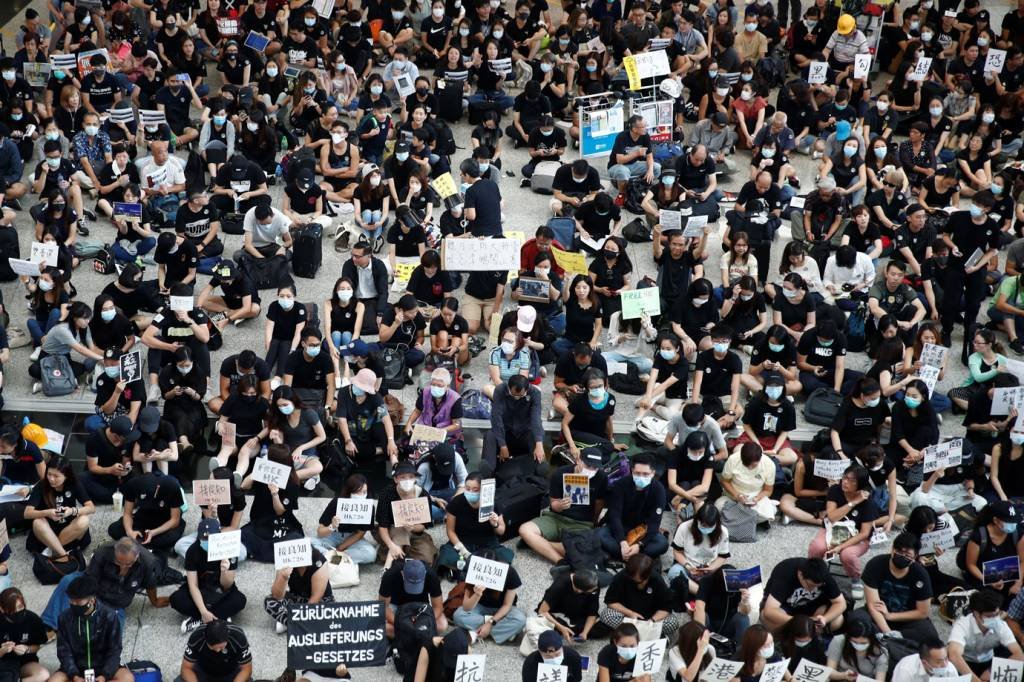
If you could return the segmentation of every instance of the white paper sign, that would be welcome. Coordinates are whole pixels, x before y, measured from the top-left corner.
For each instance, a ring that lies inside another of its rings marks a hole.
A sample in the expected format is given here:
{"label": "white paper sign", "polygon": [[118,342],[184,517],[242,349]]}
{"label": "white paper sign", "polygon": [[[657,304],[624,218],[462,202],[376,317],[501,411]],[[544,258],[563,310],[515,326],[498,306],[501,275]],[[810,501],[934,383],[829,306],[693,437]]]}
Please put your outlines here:
{"label": "white paper sign", "polygon": [[1006,51],[994,48],[990,48],[987,55],[984,68],[985,72],[1001,73],[1006,60]]}
{"label": "white paper sign", "polygon": [[927,343],[923,346],[920,360],[922,364],[938,368],[943,366],[948,348],[939,345]]}
{"label": "white paper sign", "polygon": [[231,531],[224,531],[209,535],[208,558],[210,562],[219,561],[225,559],[234,559],[238,558],[241,552],[241,530],[233,530]]}
{"label": "white paper sign", "polygon": [[685,225],[683,229],[683,236],[687,238],[698,238],[702,236],[705,228],[708,224],[708,216],[703,215],[691,216],[687,217]]}
{"label": "white paper sign", "polygon": [[373,516],[375,505],[375,501],[370,499],[339,498],[337,501],[336,514],[342,524],[353,525],[368,525],[372,524]]}
{"label": "white paper sign", "polygon": [[766,664],[764,668],[759,682],[781,682],[788,669],[789,659],[787,658],[782,661]]}
{"label": "white paper sign", "polygon": [[[721,658],[715,658],[705,669],[699,676],[699,682],[727,682],[735,676],[743,666],[743,661],[731,661]],[[876,682],[873,679],[869,682]]]}
{"label": "white paper sign", "polygon": [[805,197],[794,196],[789,200],[789,204],[790,208],[799,209],[804,208],[805,204]]}
{"label": "white paper sign", "polygon": [[12,258],[8,258],[9,265],[15,274],[20,275],[36,277],[40,275],[40,271],[39,264],[32,261]]}
{"label": "white paper sign", "polygon": [[814,476],[828,480],[839,480],[845,471],[853,462],[848,459],[825,459],[820,457],[815,459],[814,466]]}
{"label": "white paper sign", "polygon": [[869,75],[871,63],[871,54],[855,54],[854,69],[854,79],[863,79],[868,77]]}
{"label": "white paper sign", "polygon": [[962,438],[957,438],[947,442],[927,447],[922,450],[923,458],[923,472],[927,474],[937,470],[937,469],[958,466],[962,460]]}
{"label": "white paper sign", "polygon": [[993,657],[992,662],[989,679],[993,682],[1020,682],[1024,668],[1024,661],[1015,660],[998,657]]}
{"label": "white paper sign", "polygon": [[923,81],[927,76],[931,69],[932,59],[931,57],[920,57],[915,64],[914,69],[911,74],[908,75],[907,80],[912,81]]}
{"label": "white paper sign", "polygon": [[870,546],[883,545],[887,543],[889,539],[885,530],[881,527],[874,527],[869,543]]}
{"label": "white paper sign", "polygon": [[466,654],[462,654],[457,657],[454,679],[466,682],[482,682],[484,679],[484,673],[486,661],[486,656],[481,654],[474,655]]}
{"label": "white paper sign", "polygon": [[57,266],[59,248],[57,242],[39,242],[33,241],[31,245],[30,261],[34,263],[40,263],[45,260],[48,266]]}
{"label": "white paper sign", "polygon": [[638,647],[637,654],[634,660],[633,676],[638,677],[651,674],[656,672],[660,669],[667,645],[667,639],[662,639],[651,641],[641,641]]}
{"label": "white paper sign", "polygon": [[330,19],[335,4],[335,0],[313,0],[313,8],[317,11],[318,15],[326,19]]}
{"label": "white paper sign", "polygon": [[312,565],[312,548],[309,538],[300,538],[295,540],[278,542],[274,544],[275,570],[308,566]]}
{"label": "white paper sign", "polygon": [[1009,414],[1010,408],[1015,407],[1019,410],[1024,401],[1024,387],[1016,387],[994,388],[993,393],[991,415],[1005,415]]}
{"label": "white paper sign", "polygon": [[944,551],[951,549],[955,547],[955,526],[933,530],[934,531],[921,534],[921,554],[934,554],[936,547]]}
{"label": "white paper sign", "polygon": [[796,670],[793,675],[794,680],[807,681],[821,681],[828,680],[831,672],[830,668],[813,662],[803,658],[798,664]]}
{"label": "white paper sign", "polygon": [[550,682],[559,681],[564,682],[568,680],[568,668],[564,665],[554,665],[546,663],[539,663],[537,667],[537,672],[535,682]]}
{"label": "white paper sign", "polygon": [[172,311],[177,311],[188,312],[192,311],[194,307],[193,298],[192,296],[173,296],[173,295],[168,298],[170,299],[169,304]]}
{"label": "white paper sign", "polygon": [[470,559],[467,570],[466,583],[473,585],[481,585],[491,590],[503,591],[508,571],[509,565],[502,562],[485,559],[474,555]]}
{"label": "white paper sign", "polygon": [[808,83],[812,85],[825,83],[827,75],[828,66],[827,62],[819,61],[812,61],[809,68]]}
{"label": "white paper sign", "polygon": [[260,457],[255,460],[253,470],[251,476],[254,481],[268,484],[272,484],[282,489],[287,486],[289,478],[292,468],[288,466],[271,461],[265,457]]}
{"label": "white paper sign", "polygon": [[664,233],[670,230],[681,230],[681,215],[679,210],[660,209],[659,214],[659,222]]}
{"label": "white paper sign", "polygon": [[922,380],[926,385],[930,398],[934,393],[935,387],[939,379],[940,369],[929,365],[926,365],[921,367],[917,374],[918,378]]}

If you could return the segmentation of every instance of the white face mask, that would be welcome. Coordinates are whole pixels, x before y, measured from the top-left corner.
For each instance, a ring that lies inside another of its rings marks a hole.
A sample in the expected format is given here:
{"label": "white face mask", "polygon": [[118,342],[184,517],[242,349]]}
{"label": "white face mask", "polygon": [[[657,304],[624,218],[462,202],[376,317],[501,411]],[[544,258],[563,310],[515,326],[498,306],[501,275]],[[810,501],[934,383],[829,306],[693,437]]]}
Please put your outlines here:
{"label": "white face mask", "polygon": [[748,101],[752,99],[753,93],[750,91],[743,90],[740,94],[741,99],[745,101]]}
{"label": "white face mask", "polygon": [[432,16],[437,20],[443,19],[444,14],[444,8],[436,8],[432,10]]}
{"label": "white face mask", "polygon": [[369,182],[370,186],[375,188],[379,186],[381,182],[381,177],[378,175],[374,175],[370,177]]}
{"label": "white face mask", "polygon": [[266,69],[266,73],[269,77],[273,78],[277,76],[278,75],[278,71],[277,67],[269,67],[269,65]]}
{"label": "white face mask", "polygon": [[257,132],[259,128],[259,124],[251,121],[247,121],[246,125],[247,129],[251,132]]}
{"label": "white face mask", "polygon": [[415,480],[409,479],[405,479],[398,481],[398,488],[404,492],[410,492],[414,489],[415,485]]}
{"label": "white face mask", "polygon": [[539,268],[535,268],[535,274],[541,277],[545,277],[549,275],[551,269],[546,267],[542,268],[538,267]]}
{"label": "white face mask", "polygon": [[336,294],[339,300],[343,303],[347,303],[352,298],[353,294],[353,290],[337,290]]}
{"label": "white face mask", "polygon": [[507,355],[511,355],[515,349],[515,345],[514,342],[503,341],[500,346],[503,353]]}
{"label": "white face mask", "polygon": [[493,30],[492,35],[496,40],[500,40],[503,36],[505,31],[501,30]]}
{"label": "white face mask", "polygon": [[[332,142],[335,144],[340,144],[344,141],[345,137],[344,135],[336,133],[332,133],[331,136]],[[371,182],[372,184],[372,179]]]}
{"label": "white face mask", "polygon": [[728,86],[723,88],[716,88],[716,94],[720,97],[724,97],[728,94],[729,90]]}
{"label": "white face mask", "polygon": [[886,113],[890,105],[886,102],[876,102],[877,110],[881,113]]}

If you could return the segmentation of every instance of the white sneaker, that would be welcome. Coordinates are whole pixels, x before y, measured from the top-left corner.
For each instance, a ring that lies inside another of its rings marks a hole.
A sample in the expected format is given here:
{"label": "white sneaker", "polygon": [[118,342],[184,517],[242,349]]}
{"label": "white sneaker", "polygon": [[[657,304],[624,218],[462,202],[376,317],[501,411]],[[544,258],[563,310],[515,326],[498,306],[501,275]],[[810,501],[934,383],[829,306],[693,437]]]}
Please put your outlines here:
{"label": "white sneaker", "polygon": [[863,584],[861,580],[854,580],[851,584],[851,594],[854,600],[857,601],[864,599],[864,588]]}
{"label": "white sneaker", "polygon": [[147,403],[154,403],[159,402],[161,395],[159,385],[155,384],[151,384],[148,390],[147,395]]}
{"label": "white sneaker", "polygon": [[42,386],[41,382],[35,381],[32,386],[31,391],[32,394],[36,394],[40,392],[42,387]]}
{"label": "white sneaker", "polygon": [[271,381],[270,385],[272,392],[277,390],[277,389],[282,383],[281,379],[277,377],[273,377]]}
{"label": "white sneaker", "polygon": [[182,634],[188,634],[198,628],[202,623],[201,619],[190,617],[186,617],[182,622],[180,628]]}
{"label": "white sneaker", "polygon": [[279,622],[275,621],[275,634],[283,634],[287,632],[287,625],[283,624]]}
{"label": "white sneaker", "polygon": [[304,488],[309,491],[314,491],[320,481],[320,475],[316,475],[311,477],[304,482]]}
{"label": "white sneaker", "polygon": [[37,347],[33,349],[32,353],[30,355],[30,360],[34,362],[39,360],[41,353],[41,346],[37,346]]}
{"label": "white sneaker", "polygon": [[792,520],[789,516],[783,513],[781,515],[782,526],[787,526],[791,524]]}

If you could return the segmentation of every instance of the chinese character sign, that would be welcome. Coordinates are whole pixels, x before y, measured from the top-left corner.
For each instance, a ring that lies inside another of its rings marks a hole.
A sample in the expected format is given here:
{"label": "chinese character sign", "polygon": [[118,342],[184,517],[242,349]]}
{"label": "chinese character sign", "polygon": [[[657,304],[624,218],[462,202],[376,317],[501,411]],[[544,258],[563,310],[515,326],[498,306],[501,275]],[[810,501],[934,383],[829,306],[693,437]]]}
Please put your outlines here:
{"label": "chinese character sign", "polygon": [[639,644],[637,654],[634,660],[633,676],[638,677],[654,673],[660,669],[667,645],[667,639],[662,639],[651,641],[641,641]]}
{"label": "chinese character sign", "polygon": [[458,655],[455,671],[454,682],[483,682],[484,678],[485,660],[485,655],[465,655]]}

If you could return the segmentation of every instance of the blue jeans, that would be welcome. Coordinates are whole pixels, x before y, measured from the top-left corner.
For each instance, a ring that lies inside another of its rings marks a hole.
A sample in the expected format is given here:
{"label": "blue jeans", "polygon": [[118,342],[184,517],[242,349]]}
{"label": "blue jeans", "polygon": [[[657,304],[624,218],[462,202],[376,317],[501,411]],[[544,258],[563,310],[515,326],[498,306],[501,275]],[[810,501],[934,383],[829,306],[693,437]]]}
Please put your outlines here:
{"label": "blue jeans", "polygon": [[353,332],[339,332],[335,331],[331,333],[331,340],[335,348],[339,350],[352,342]]}
{"label": "blue jeans", "polygon": [[554,340],[551,346],[552,351],[555,353],[556,357],[560,360],[571,353],[577,342],[571,340],[566,337],[559,337]]}
{"label": "blue jeans", "polygon": [[[377,551],[375,546],[364,538],[349,546],[343,551],[357,564],[369,564],[375,562]],[[312,545],[325,554],[335,549],[353,533],[335,531],[323,537],[311,538]]]}
{"label": "blue jeans", "polygon": [[560,311],[547,315],[547,320],[556,336],[560,336],[564,334],[566,325],[564,312]]}
{"label": "blue jeans", "polygon": [[[70,601],[66,594],[68,587],[73,580],[85,573],[81,572],[73,572],[65,577],[54,587],[46,607],[40,615],[43,622],[52,629],[56,630],[58,626],[58,620],[61,614],[68,610]],[[118,616],[122,630],[125,626],[126,618],[125,610],[119,608],[114,610]]]}
{"label": "blue jeans", "polygon": [[503,111],[512,107],[514,103],[514,98],[499,90],[487,91],[479,90],[474,94],[469,96],[468,100],[470,104],[483,104],[487,102],[496,102]]}
{"label": "blue jeans", "polygon": [[43,337],[59,320],[61,312],[59,306],[51,311],[47,320],[45,326],[41,324],[33,317],[28,318],[26,325],[28,328],[32,341],[33,348],[40,345]]}
{"label": "blue jeans", "polygon": [[367,233],[370,238],[371,242],[381,235],[383,228],[382,226],[375,228],[372,232],[364,225],[379,223],[382,218],[382,210],[376,210],[372,211],[368,209],[364,209],[361,213],[360,217],[364,227],[362,227],[363,231]]}
{"label": "blue jeans", "polygon": [[[617,560],[621,560],[621,550],[619,542],[614,539],[607,525],[603,526],[598,529],[598,536],[605,552],[612,558]],[[667,551],[668,547],[668,539],[659,532],[655,532],[651,537],[647,544],[642,548],[642,552],[653,558],[659,557]]]}
{"label": "blue jeans", "polygon": [[134,262],[137,256],[143,256],[155,248],[157,241],[155,237],[145,237],[136,242],[136,254],[133,255],[122,247],[119,242],[115,241],[111,246],[111,250],[116,260],[124,262]]}
{"label": "blue jeans", "polygon": [[[514,638],[526,627],[526,615],[519,607],[513,606],[500,621],[493,624],[491,635],[495,643],[501,644]],[[453,620],[459,626],[467,630],[476,630],[484,624],[485,616],[495,614],[499,608],[487,607],[478,604],[472,610],[467,611],[460,607],[455,611]]]}
{"label": "blue jeans", "polygon": [[[630,163],[629,165],[619,164],[613,165],[609,170],[609,178],[614,182],[626,182],[632,177],[640,177],[647,173],[647,168],[646,160],[641,159]],[[653,168],[654,177],[660,176],[661,170],[661,165],[654,161]]]}
{"label": "blue jeans", "polygon": [[640,374],[649,373],[653,367],[653,359],[642,355],[628,355],[615,351],[606,352],[602,350],[602,355],[607,362],[627,362],[636,366]]}

